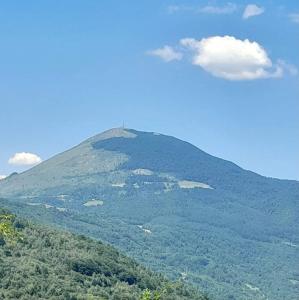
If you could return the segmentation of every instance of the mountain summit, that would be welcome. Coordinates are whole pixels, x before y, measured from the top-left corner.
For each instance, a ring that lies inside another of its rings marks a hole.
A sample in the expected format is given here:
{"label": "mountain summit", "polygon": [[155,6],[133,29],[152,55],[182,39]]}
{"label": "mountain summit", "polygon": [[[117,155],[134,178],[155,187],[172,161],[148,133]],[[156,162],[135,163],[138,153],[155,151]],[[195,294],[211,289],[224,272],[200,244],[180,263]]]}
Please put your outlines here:
{"label": "mountain summit", "polygon": [[299,182],[267,178],[243,169],[231,162],[210,155],[189,143],[167,135],[121,128],[115,128],[90,138],[73,148],[55,156],[25,172],[0,181],[0,194],[6,206],[18,213],[100,239],[113,244],[148,266],[169,276],[192,283],[211,293],[217,299],[284,299],[295,300],[298,294],[298,266],[299,228],[298,222],[299,210]]}
{"label": "mountain summit", "polygon": [[[122,184],[133,175],[149,175],[166,184],[164,188],[169,189],[171,185],[176,186],[180,182],[194,181],[199,187],[231,189],[243,191],[238,183],[246,178],[247,186],[261,181],[267,183],[265,178],[251,172],[244,170],[232,163],[209,155],[191,144],[170,136],[121,128],[114,128],[88,139],[77,146],[50,159],[17,176],[13,176],[0,183],[0,196],[37,196],[51,194],[53,189],[63,192],[88,186],[109,185],[118,184],[121,180]],[[186,183],[190,188],[192,187],[192,183]]]}
{"label": "mountain summit", "polygon": [[169,189],[170,185],[184,181],[199,181],[202,187],[209,187],[209,185],[200,181],[208,181],[215,182],[214,172],[221,172],[219,167],[223,168],[223,172],[229,172],[236,175],[243,170],[231,163],[218,159],[207,154],[190,144],[169,136],[153,133],[141,132],[134,130],[119,128],[114,128],[92,137],[75,147],[54,157],[19,175],[7,179],[0,187],[0,196],[37,196],[51,194],[53,189],[61,189],[61,193],[71,189],[79,189],[83,187],[95,185],[109,186],[123,183],[133,175],[145,175],[156,176],[161,182],[170,183],[165,187]]}

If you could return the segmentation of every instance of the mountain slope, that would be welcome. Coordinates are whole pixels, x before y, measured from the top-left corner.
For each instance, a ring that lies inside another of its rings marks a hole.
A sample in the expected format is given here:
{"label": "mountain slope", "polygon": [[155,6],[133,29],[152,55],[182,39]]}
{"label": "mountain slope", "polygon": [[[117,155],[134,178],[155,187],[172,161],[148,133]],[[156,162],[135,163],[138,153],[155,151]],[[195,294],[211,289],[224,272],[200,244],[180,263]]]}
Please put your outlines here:
{"label": "mountain slope", "polygon": [[[161,300],[186,299],[202,300],[207,299],[192,289],[187,287],[180,283],[171,283],[161,276],[147,270],[111,247],[82,236],[77,236],[67,232],[54,230],[48,227],[43,227],[16,219],[13,225],[18,229],[19,241],[3,240],[0,233],[0,299],[60,299],[64,300],[73,299],[97,299],[102,300],[107,299],[140,300],[148,288],[149,293],[159,295]],[[5,216],[0,208],[0,225],[1,223],[1,216]]]}
{"label": "mountain slope", "polygon": [[79,145],[46,161],[22,174],[12,176],[0,182],[0,196],[7,199],[2,203],[22,214],[60,226],[66,226],[74,231],[87,234],[115,245],[143,263],[174,278],[180,278],[197,285],[209,292],[218,299],[296,299],[298,292],[299,238],[299,182],[267,178],[243,169],[232,163],[212,156],[186,142],[164,135],[119,128],[110,130],[87,140]]}

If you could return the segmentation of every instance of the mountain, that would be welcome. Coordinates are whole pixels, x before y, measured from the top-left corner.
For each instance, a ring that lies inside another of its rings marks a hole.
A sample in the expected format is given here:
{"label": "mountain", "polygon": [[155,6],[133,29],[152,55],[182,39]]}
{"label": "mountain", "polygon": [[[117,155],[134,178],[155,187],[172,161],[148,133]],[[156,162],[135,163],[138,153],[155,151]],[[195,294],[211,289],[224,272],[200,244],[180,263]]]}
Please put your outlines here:
{"label": "mountain", "polygon": [[0,232],[0,299],[27,299],[84,300],[88,299],[93,300],[139,300],[148,299],[145,295],[156,295],[155,299],[168,300],[179,300],[186,299],[201,300],[208,299],[193,289],[178,282],[174,283],[168,281],[162,276],[149,271],[131,259],[120,253],[112,247],[85,237],[72,234],[68,232],[53,230],[52,228],[35,225],[27,221],[18,219],[0,209],[0,224],[4,224],[1,218],[9,219],[12,230],[15,234],[8,239],[3,237]]}
{"label": "mountain", "polygon": [[110,243],[156,271],[162,272],[174,280],[180,278],[205,290],[217,299],[257,300],[262,299],[278,300],[282,299],[297,300],[299,285],[299,221],[299,182],[264,177],[241,168],[233,163],[210,155],[187,142],[166,135],[120,128],[116,128],[90,138],[79,145],[44,162],[21,174],[16,174],[0,181],[0,205],[5,206],[22,215],[93,237]]}

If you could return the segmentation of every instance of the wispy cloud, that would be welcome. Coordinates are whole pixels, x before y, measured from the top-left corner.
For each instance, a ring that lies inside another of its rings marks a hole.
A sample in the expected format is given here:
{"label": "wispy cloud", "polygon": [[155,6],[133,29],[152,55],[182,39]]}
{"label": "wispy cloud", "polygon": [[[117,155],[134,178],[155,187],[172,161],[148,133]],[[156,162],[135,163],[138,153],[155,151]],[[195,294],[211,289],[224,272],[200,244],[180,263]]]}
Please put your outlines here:
{"label": "wispy cloud", "polygon": [[167,7],[167,11],[170,15],[171,14],[184,10],[187,10],[187,7],[186,6],[178,5],[171,5]]}
{"label": "wispy cloud", "polygon": [[246,6],[244,11],[243,14],[243,19],[247,19],[251,17],[260,15],[264,13],[265,9],[254,4],[250,4]]}
{"label": "wispy cloud", "polygon": [[295,76],[299,74],[299,71],[297,67],[296,66],[289,63],[284,60],[280,59],[279,59],[277,63],[282,69],[288,73],[293,76]]}
{"label": "wispy cloud", "polygon": [[233,3],[227,3],[226,5],[222,6],[215,6],[209,5],[202,7],[197,10],[197,12],[201,13],[216,14],[230,14],[234,13],[237,9],[237,5]]}
{"label": "wispy cloud", "polygon": [[26,165],[28,166],[37,164],[43,161],[42,160],[38,155],[32,153],[24,152],[18,152],[20,153],[15,153],[10,159],[9,157],[8,163],[14,165]]}
{"label": "wispy cloud", "polygon": [[299,24],[299,13],[291,13],[293,14],[289,14],[289,17],[292,22],[297,23]]}
{"label": "wispy cloud", "polygon": [[163,47],[145,52],[149,55],[156,56],[160,58],[166,62],[169,62],[175,60],[181,60],[183,56],[183,54],[182,53],[177,51],[173,48],[167,45]]}
{"label": "wispy cloud", "polygon": [[211,5],[199,6],[176,5],[172,5],[168,6],[167,11],[171,14],[176,13],[182,11],[189,11],[195,13],[217,14],[231,14],[235,12],[238,8],[236,4],[230,2],[222,6]]}

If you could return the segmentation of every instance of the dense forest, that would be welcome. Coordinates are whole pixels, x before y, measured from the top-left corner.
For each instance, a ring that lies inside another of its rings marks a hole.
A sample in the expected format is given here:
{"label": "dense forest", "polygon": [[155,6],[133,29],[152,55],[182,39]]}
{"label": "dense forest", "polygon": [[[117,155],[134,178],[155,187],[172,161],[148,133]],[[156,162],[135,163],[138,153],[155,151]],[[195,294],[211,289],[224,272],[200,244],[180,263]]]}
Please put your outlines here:
{"label": "dense forest", "polygon": [[93,299],[152,300],[158,300],[193,299],[204,300],[209,298],[202,295],[192,288],[187,286],[180,282],[170,282],[161,275],[153,273],[119,252],[112,247],[86,237],[52,229],[48,227],[36,225],[18,218],[1,208],[0,213],[0,299],[61,299],[66,300]]}
{"label": "dense forest", "polygon": [[93,137],[21,174],[13,174],[0,182],[0,207],[5,207],[21,217],[47,225],[90,237],[111,245],[155,272],[163,273],[170,280],[180,280],[197,287],[217,300],[279,300],[283,299],[298,300],[299,265],[298,240],[299,183],[295,181],[267,178],[243,169],[232,163],[213,156],[184,141],[160,134],[123,129],[112,129]]}

